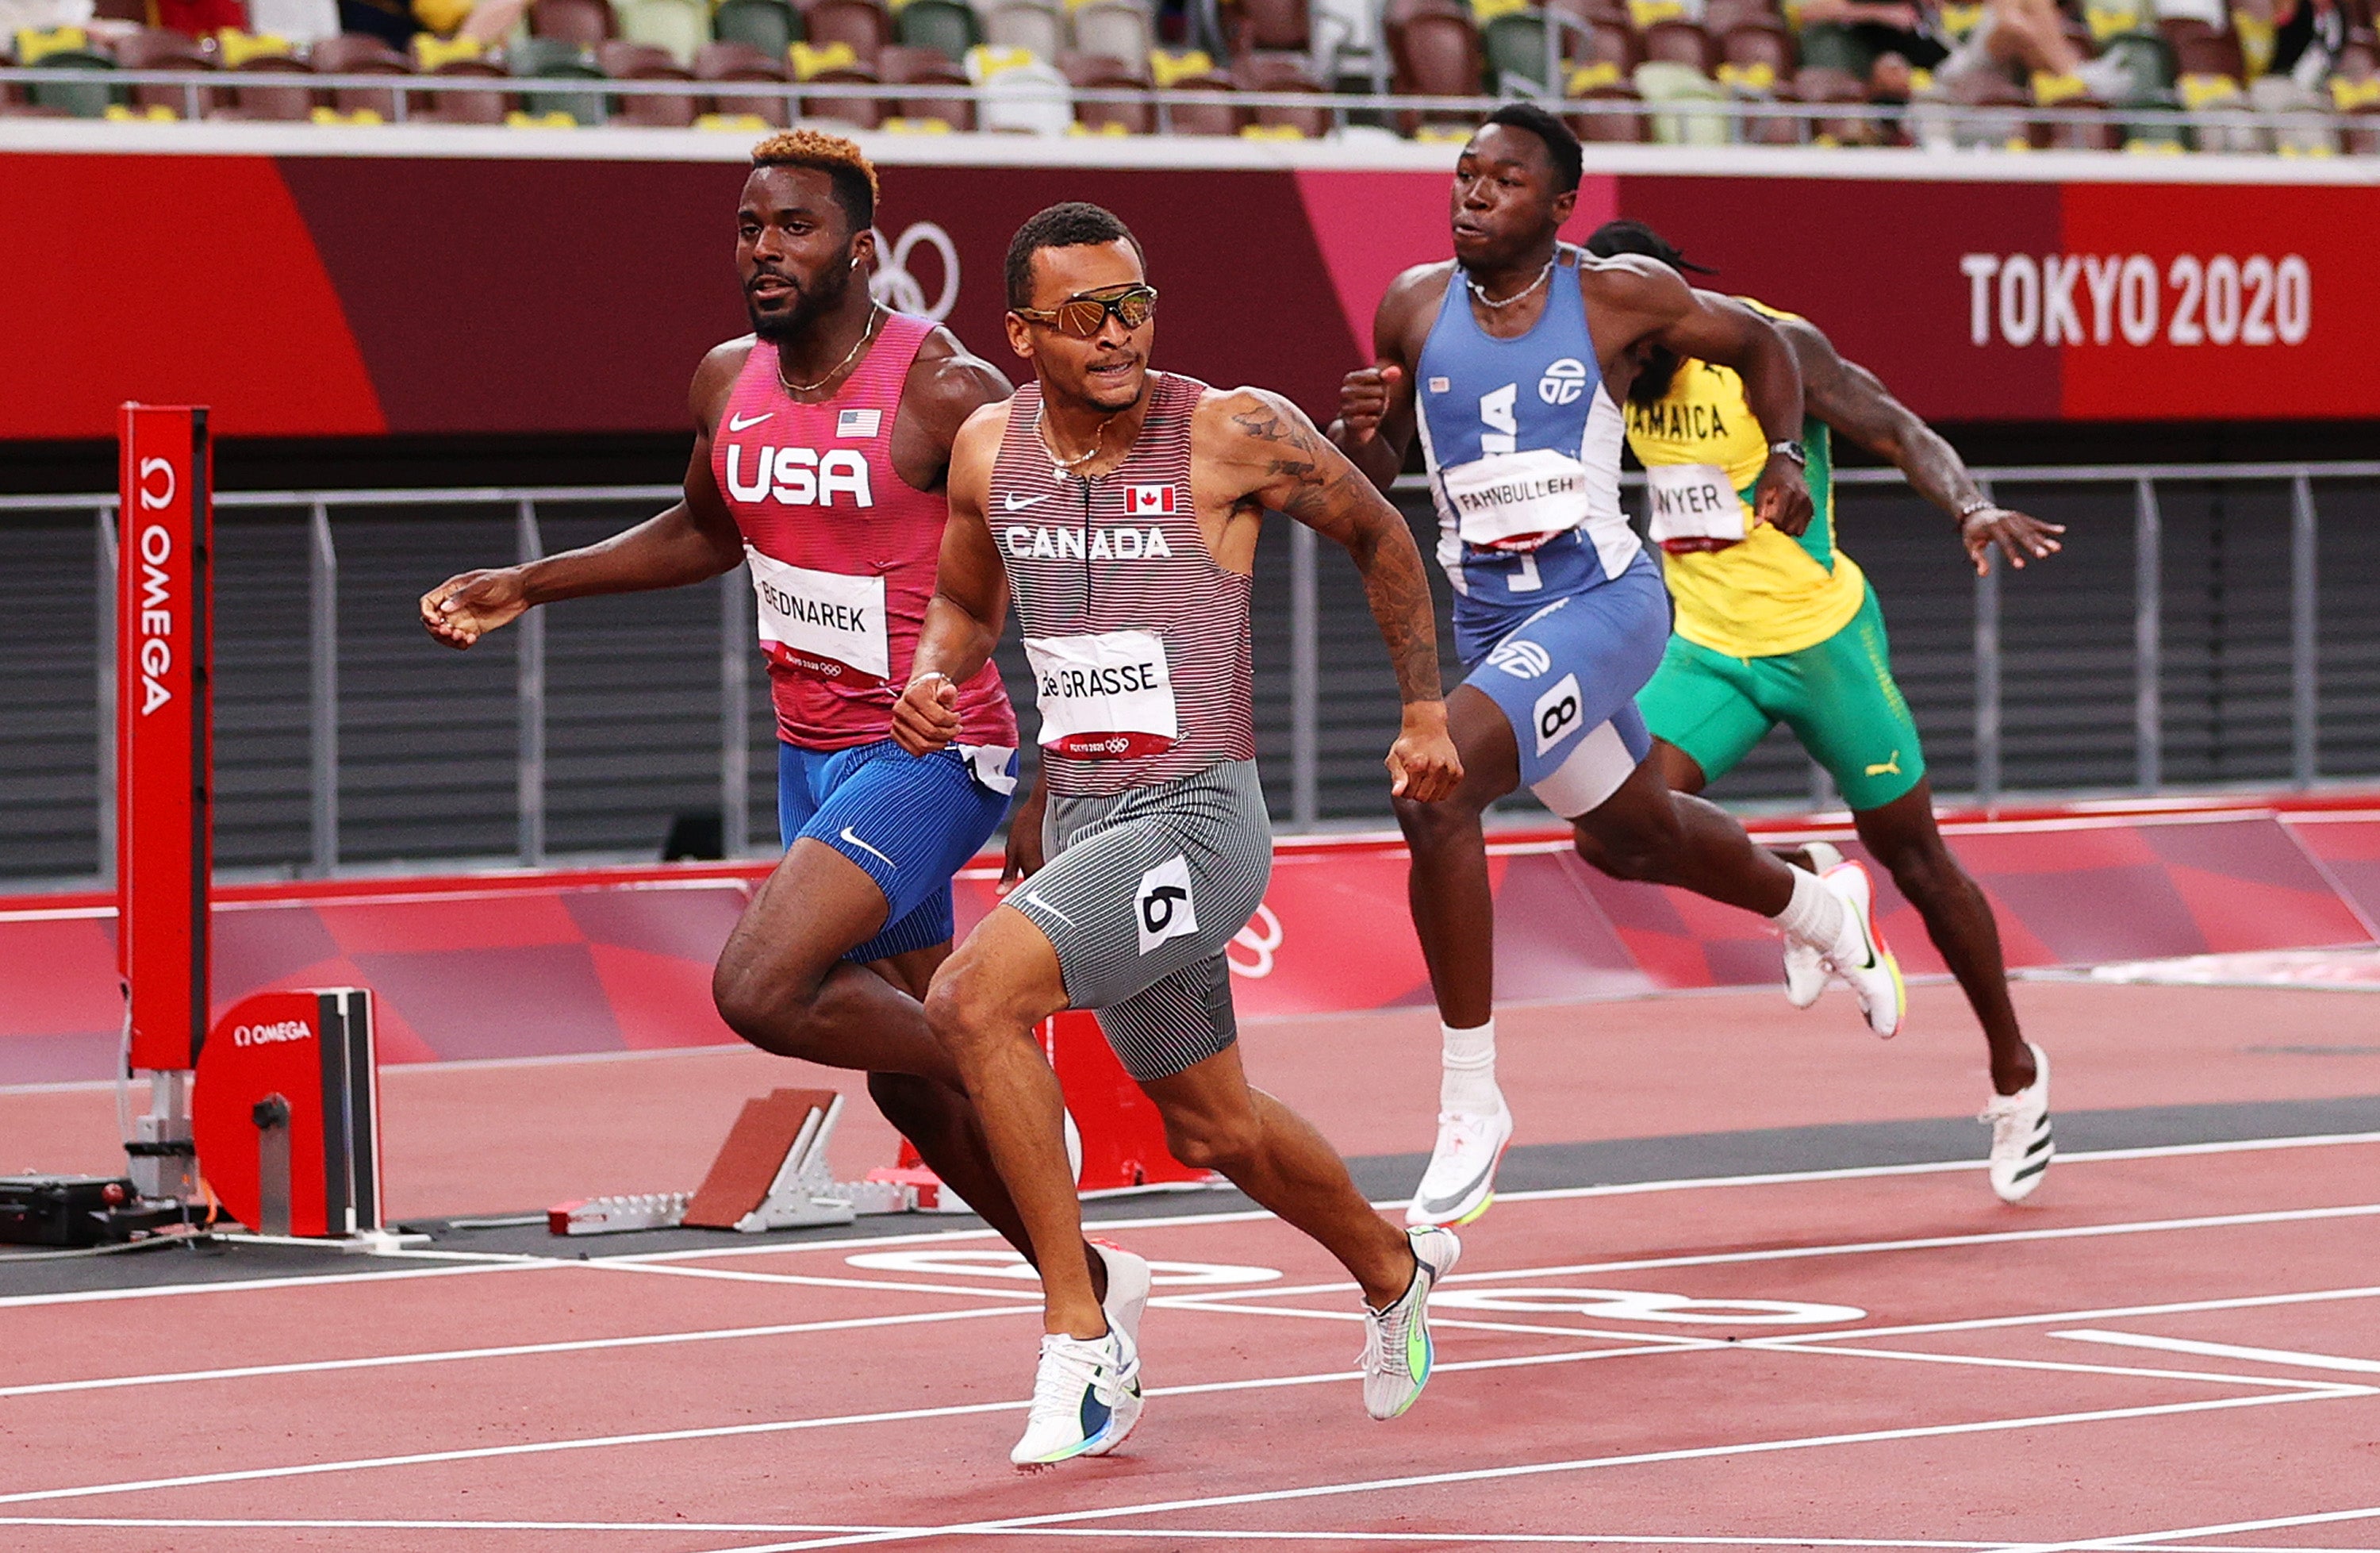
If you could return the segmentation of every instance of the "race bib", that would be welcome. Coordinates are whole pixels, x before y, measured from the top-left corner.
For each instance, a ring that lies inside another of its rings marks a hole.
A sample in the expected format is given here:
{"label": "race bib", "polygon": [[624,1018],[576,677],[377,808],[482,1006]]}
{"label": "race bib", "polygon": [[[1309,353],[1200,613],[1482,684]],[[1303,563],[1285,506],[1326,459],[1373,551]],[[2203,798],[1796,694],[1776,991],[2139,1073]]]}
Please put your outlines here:
{"label": "race bib", "polygon": [[1747,507],[1719,467],[1711,464],[1660,464],[1646,467],[1651,510],[1650,537],[1667,549],[1705,550],[1722,548],[1745,539]]}
{"label": "race bib", "polygon": [[1178,720],[1162,638],[1150,631],[1126,630],[1090,635],[1023,639],[1034,675],[1041,720],[1039,743],[1057,753],[1078,759],[1111,759],[1156,753],[1171,748],[1178,736]]}
{"label": "race bib", "polygon": [[745,548],[758,601],[758,633],[762,650],[772,661],[822,679],[881,683],[890,674],[885,579],[881,576],[850,576],[796,567],[763,555],[747,544]]}
{"label": "race bib", "polygon": [[1578,459],[1551,449],[1539,448],[1489,456],[1444,471],[1440,480],[1457,518],[1459,533],[1463,542],[1484,549],[1532,552],[1558,535],[1579,526],[1589,517],[1585,469]]}

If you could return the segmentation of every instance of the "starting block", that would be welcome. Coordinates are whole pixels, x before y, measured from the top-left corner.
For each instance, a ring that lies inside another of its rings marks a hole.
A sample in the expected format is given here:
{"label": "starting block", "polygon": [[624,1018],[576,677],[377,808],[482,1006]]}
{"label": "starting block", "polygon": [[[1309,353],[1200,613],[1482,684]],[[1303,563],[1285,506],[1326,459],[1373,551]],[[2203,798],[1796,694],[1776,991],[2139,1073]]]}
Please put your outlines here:
{"label": "starting block", "polygon": [[259,994],[236,1004],[214,1023],[200,1053],[192,1090],[192,1126],[200,1173],[225,1210],[243,1226],[265,1235],[377,1242],[387,1238],[382,1229],[376,1059],[370,993],[355,987]]}
{"label": "starting block", "polygon": [[[972,1211],[940,1181],[905,1138],[894,1167],[871,1170],[861,1182],[835,1182],[828,1164],[828,1147],[844,1101],[827,1090],[780,1090],[747,1103],[696,1192],[610,1196],[565,1202],[548,1210],[548,1229],[554,1235],[584,1235],[688,1226],[753,1232],[808,1226],[848,1224],[856,1217],[918,1211],[953,1213]],[[1218,1183],[1217,1175],[1184,1166],[1166,1148],[1161,1115],[1117,1060],[1093,1012],[1067,1010],[1043,1022],[1037,1032],[1066,1097],[1065,1136],[1078,1190],[1086,1196],[1138,1191],[1196,1189]]]}
{"label": "starting block", "polygon": [[548,1230],[556,1235],[583,1235],[687,1226],[754,1233],[787,1228],[850,1223],[857,1215],[909,1212],[917,1206],[917,1192],[909,1186],[880,1181],[835,1183],[828,1161],[830,1143],[844,1101],[833,1091],[784,1089],[747,1101],[699,1188],[694,1192],[601,1197],[567,1202],[549,1209]]}

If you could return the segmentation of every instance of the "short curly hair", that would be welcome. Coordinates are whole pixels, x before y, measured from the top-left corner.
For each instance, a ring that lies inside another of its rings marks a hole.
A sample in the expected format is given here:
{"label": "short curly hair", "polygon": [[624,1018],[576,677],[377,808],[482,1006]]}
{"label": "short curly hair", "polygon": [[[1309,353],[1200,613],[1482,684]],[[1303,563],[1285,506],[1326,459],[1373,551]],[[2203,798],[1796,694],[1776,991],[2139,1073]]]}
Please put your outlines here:
{"label": "short curly hair", "polygon": [[806,128],[776,133],[754,146],[751,155],[753,168],[791,167],[820,171],[829,177],[835,198],[856,233],[873,226],[880,187],[876,170],[854,141]]}
{"label": "short curly hair", "polygon": [[1080,202],[1067,202],[1048,207],[1029,218],[1015,233],[1006,257],[1004,277],[1008,305],[1012,310],[1030,307],[1032,293],[1031,260],[1042,249],[1106,244],[1121,240],[1129,244],[1146,265],[1146,254],[1135,236],[1117,216],[1100,206]]}

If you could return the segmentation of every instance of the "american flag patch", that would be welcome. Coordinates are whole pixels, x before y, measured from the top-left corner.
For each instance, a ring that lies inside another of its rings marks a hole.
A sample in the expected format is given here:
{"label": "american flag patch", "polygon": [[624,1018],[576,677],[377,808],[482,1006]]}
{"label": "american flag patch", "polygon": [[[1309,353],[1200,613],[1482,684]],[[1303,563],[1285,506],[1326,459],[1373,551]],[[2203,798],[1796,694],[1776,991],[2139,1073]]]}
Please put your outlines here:
{"label": "american flag patch", "polygon": [[1131,484],[1126,487],[1128,515],[1172,514],[1177,510],[1176,486],[1169,484]]}
{"label": "american flag patch", "polygon": [[872,438],[879,434],[882,413],[880,409],[844,409],[839,410],[835,435],[839,438]]}

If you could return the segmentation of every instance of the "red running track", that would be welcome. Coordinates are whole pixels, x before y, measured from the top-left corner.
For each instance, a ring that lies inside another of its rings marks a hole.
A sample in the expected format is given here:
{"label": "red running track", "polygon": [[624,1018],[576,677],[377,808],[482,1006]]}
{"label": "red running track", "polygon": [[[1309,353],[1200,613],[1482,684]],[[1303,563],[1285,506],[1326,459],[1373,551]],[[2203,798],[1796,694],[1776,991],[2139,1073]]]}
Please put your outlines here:
{"label": "red running track", "polygon": [[625,1553],[846,1547],[1392,1549],[1468,1547],[2219,1549],[2375,1547],[2380,1533],[2380,1136],[2064,1157],[2033,1206],[1998,1205],[1972,1165],[1509,1196],[1468,1233],[1465,1258],[1438,1303],[1440,1371],[1413,1413],[1386,1425],[1364,1418],[1351,1363],[1360,1340],[1354,1294],[1318,1250],[1269,1217],[1151,1219],[1113,1233],[1170,1268],[1144,1327],[1149,1411],[1123,1456],[1021,1477],[1003,1460],[1030,1386],[1035,1290],[1002,1271],[996,1240],[952,1235],[580,1262],[420,1259],[390,1278],[0,1302],[0,1545],[14,1549],[617,1549]]}

